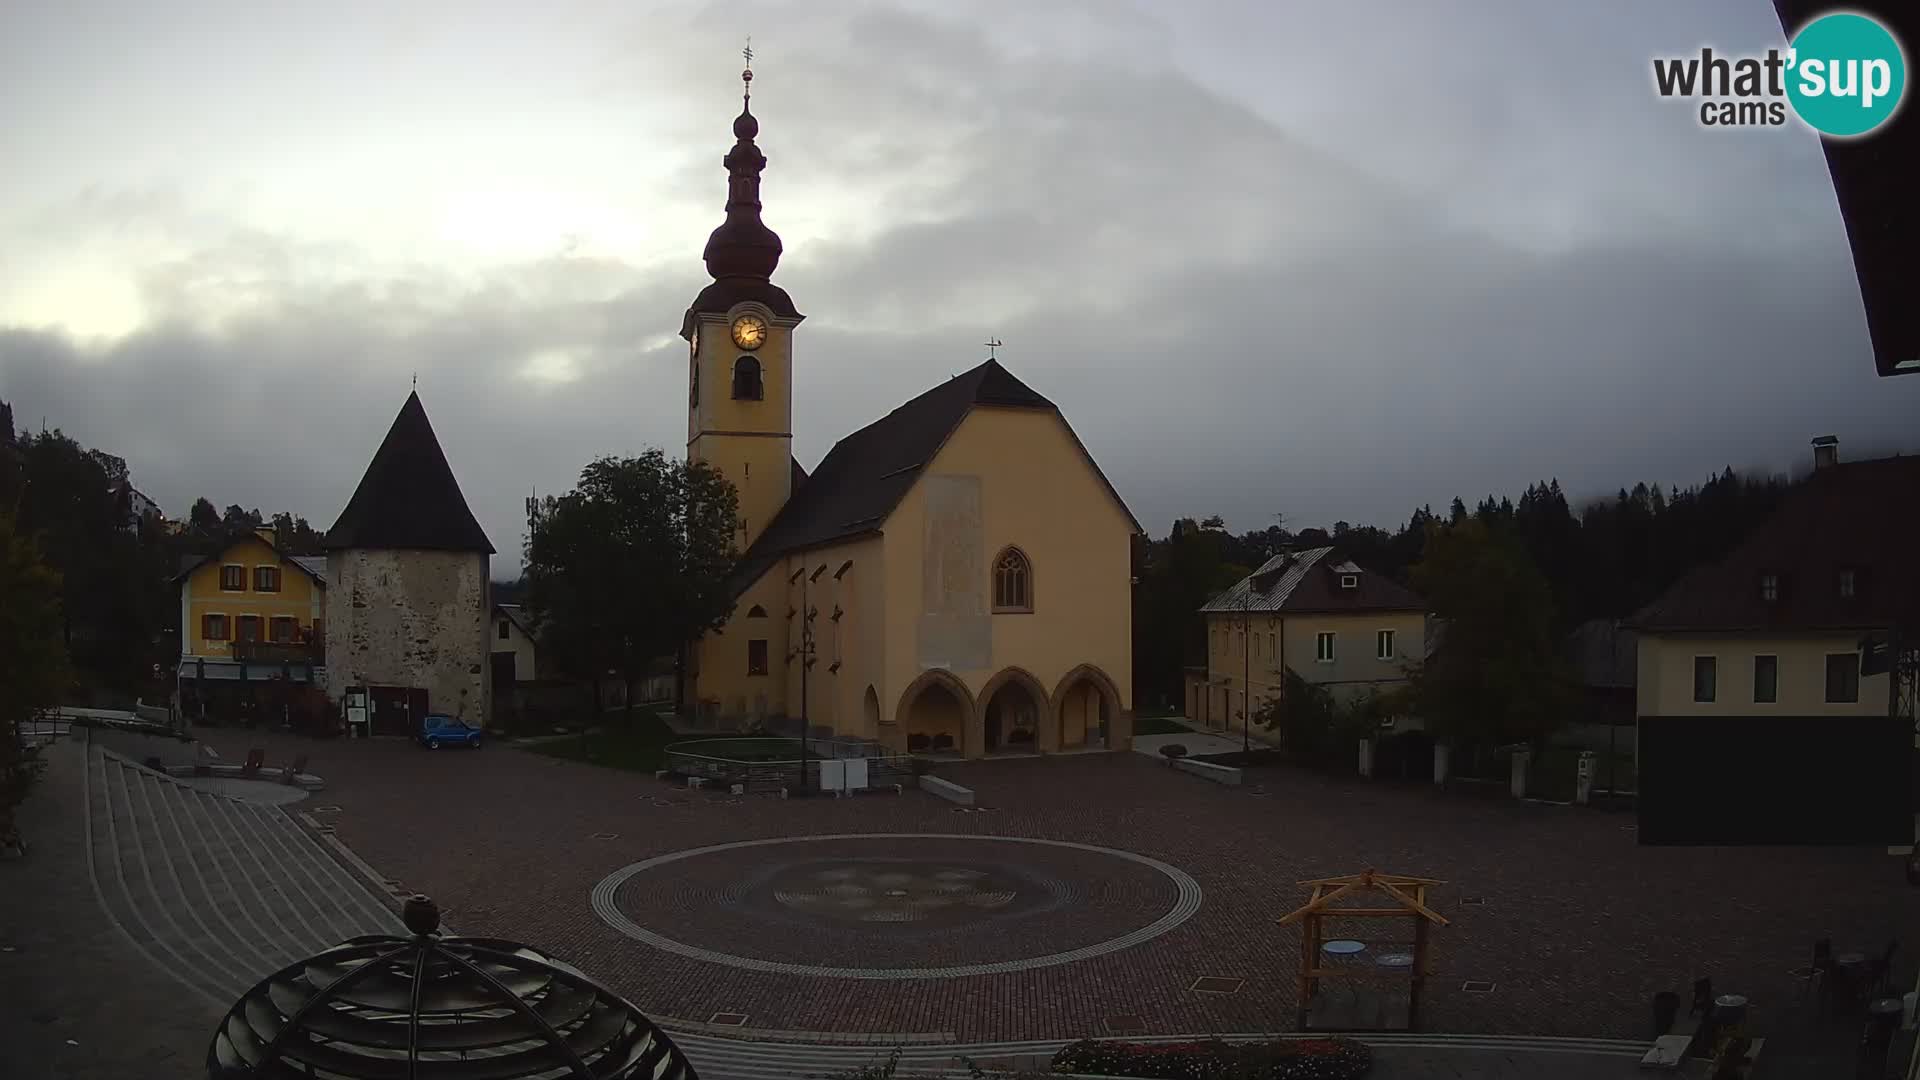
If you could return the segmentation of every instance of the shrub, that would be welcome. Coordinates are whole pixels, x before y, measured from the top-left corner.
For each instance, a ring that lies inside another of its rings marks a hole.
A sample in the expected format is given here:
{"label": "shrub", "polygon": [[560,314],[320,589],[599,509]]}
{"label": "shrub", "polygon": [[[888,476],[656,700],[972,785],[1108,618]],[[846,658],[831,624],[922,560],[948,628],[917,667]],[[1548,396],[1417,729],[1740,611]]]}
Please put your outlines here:
{"label": "shrub", "polygon": [[1150,1044],[1115,1041],[1083,1040],[1061,1049],[1052,1060],[1053,1072],[1140,1078],[1144,1080],[1208,1080],[1219,1076],[1252,1080],[1353,1080],[1366,1074],[1372,1066],[1372,1054],[1365,1045],[1342,1038],[1315,1038],[1232,1044],[1219,1040]]}
{"label": "shrub", "polygon": [[1175,743],[1162,746],[1159,752],[1171,762],[1187,756],[1189,750],[1182,744]]}
{"label": "shrub", "polygon": [[926,775],[931,771],[933,763],[924,757],[911,757],[909,761],[909,767],[913,775],[917,777]]}

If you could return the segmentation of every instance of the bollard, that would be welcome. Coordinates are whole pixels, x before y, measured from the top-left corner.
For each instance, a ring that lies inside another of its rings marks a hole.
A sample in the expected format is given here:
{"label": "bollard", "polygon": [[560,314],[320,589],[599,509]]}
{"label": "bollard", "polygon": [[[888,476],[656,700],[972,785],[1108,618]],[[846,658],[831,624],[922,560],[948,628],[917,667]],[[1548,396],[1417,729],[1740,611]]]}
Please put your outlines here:
{"label": "bollard", "polygon": [[1448,778],[1450,762],[1450,751],[1448,746],[1443,743],[1436,742],[1433,747],[1434,760],[1433,777],[1435,785],[1444,785]]}
{"label": "bollard", "polygon": [[1374,741],[1369,738],[1360,738],[1358,742],[1358,774],[1364,778],[1370,778],[1373,773]]}
{"label": "bollard", "polygon": [[1595,754],[1591,751],[1582,751],[1577,755],[1575,801],[1578,805],[1586,805],[1590,803],[1593,779]]}

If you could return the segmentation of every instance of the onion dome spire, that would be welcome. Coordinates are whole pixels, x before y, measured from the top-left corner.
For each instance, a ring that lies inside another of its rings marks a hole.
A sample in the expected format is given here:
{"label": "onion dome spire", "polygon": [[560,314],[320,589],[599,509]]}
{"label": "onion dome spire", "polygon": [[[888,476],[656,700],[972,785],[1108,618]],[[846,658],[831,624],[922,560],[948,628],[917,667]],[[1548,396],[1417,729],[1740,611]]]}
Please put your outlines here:
{"label": "onion dome spire", "polygon": [[750,42],[743,52],[748,64],[743,71],[743,109],[732,125],[736,143],[722,161],[729,174],[728,199],[725,207],[726,221],[711,233],[703,255],[709,273],[714,279],[739,278],[767,281],[777,266],[783,247],[779,237],[761,221],[760,176],[768,161],[753,142],[760,128],[750,109],[752,48]]}

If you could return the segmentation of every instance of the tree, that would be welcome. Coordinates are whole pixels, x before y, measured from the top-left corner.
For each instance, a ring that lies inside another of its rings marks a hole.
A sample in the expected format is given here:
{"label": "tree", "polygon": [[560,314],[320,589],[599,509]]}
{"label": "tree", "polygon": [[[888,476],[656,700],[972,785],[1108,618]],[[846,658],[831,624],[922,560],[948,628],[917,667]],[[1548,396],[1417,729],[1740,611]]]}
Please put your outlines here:
{"label": "tree", "polygon": [[1424,555],[1411,576],[1436,616],[1447,621],[1440,647],[1412,676],[1412,703],[1437,735],[1467,740],[1488,740],[1496,744],[1538,740],[1556,725],[1569,702],[1570,679],[1563,667],[1550,587],[1512,532],[1473,519],[1453,525],[1431,525]]}
{"label": "tree", "polygon": [[210,500],[202,497],[195,500],[190,510],[188,521],[190,527],[210,536],[220,531],[222,523],[219,510]]}
{"label": "tree", "polygon": [[264,520],[258,509],[247,510],[236,504],[231,504],[225,510],[222,517],[222,526],[230,532],[249,531],[263,526]]}
{"label": "tree", "polygon": [[725,476],[706,464],[671,460],[655,448],[636,458],[602,458],[585,466],[575,489],[563,495],[528,500],[528,535],[524,553],[527,608],[560,664],[593,683],[596,714],[600,706],[600,680],[612,670],[627,684],[626,707],[630,718],[634,685],[654,659],[675,653],[687,643],[720,626],[732,612],[737,498]]}
{"label": "tree", "polygon": [[41,762],[25,748],[19,734],[20,726],[42,709],[58,704],[68,680],[67,656],[59,634],[61,578],[41,558],[37,546],[19,534],[14,515],[0,511],[0,596],[7,600],[0,604],[0,848],[20,846],[14,812],[37,779]]}
{"label": "tree", "polygon": [[18,530],[35,537],[48,563],[61,577],[62,640],[75,665],[109,686],[129,688],[148,676],[151,663],[159,659],[157,643],[160,628],[178,617],[177,603],[169,603],[165,559],[147,539],[152,533],[129,532],[110,486],[110,476],[124,473],[124,463],[110,455],[85,450],[57,429],[31,436],[20,449],[24,483],[19,499]]}
{"label": "tree", "polygon": [[1351,754],[1358,740],[1374,723],[1371,703],[1365,698],[1349,703],[1340,702],[1325,686],[1305,680],[1290,668],[1284,676],[1282,697],[1266,699],[1254,712],[1253,723],[1280,734],[1282,746],[1299,760],[1322,765],[1338,762],[1342,754]]}
{"label": "tree", "polygon": [[324,535],[313,528],[304,517],[299,517],[287,512],[273,514],[271,521],[275,546],[289,555],[321,555],[325,553]]}

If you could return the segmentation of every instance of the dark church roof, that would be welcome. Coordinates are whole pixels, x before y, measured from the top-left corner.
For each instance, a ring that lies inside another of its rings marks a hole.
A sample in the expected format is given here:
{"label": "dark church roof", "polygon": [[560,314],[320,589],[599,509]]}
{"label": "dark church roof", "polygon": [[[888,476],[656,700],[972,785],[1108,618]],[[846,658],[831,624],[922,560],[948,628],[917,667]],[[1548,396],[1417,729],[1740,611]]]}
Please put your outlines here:
{"label": "dark church roof", "polygon": [[[1901,625],[1920,626],[1920,567],[1912,558],[1913,537],[1920,535],[1920,457],[1897,457],[1821,467],[1789,493],[1778,509],[1722,561],[1693,570],[1627,624],[1648,631],[1772,632],[1881,630]],[[1775,595],[1771,601],[1763,596],[1762,576],[1772,577]],[[1845,596],[1840,584],[1843,571],[1852,579],[1853,595]]]}
{"label": "dark church roof", "polygon": [[327,548],[410,549],[483,552],[491,555],[495,550],[468,508],[416,392],[404,404],[345,509],[324,538]]}
{"label": "dark church roof", "polygon": [[[1033,409],[1059,413],[1055,405],[991,359],[913,398],[880,419],[839,441],[808,477],[793,491],[784,507],[743,556],[736,581],[736,592],[752,585],[780,556],[878,530],[967,414],[976,405]],[[1087,461],[1125,513],[1125,504],[1089,455]]]}

